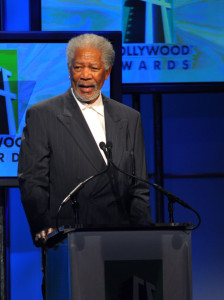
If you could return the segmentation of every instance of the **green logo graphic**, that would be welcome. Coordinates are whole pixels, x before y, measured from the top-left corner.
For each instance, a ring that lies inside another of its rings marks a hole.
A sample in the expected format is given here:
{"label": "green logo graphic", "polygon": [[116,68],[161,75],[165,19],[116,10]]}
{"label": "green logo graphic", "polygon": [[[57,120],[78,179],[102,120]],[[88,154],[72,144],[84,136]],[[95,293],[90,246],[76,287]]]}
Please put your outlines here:
{"label": "green logo graphic", "polygon": [[8,134],[13,135],[17,133],[18,127],[18,78],[17,55],[17,50],[0,50],[0,121],[1,119],[0,126],[0,134]]}

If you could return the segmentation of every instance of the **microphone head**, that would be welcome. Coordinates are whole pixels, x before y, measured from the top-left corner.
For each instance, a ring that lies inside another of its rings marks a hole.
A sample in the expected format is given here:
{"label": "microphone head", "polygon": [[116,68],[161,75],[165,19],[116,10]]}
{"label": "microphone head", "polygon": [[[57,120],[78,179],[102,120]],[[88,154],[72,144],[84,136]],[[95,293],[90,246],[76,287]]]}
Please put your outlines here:
{"label": "microphone head", "polygon": [[108,141],[106,145],[107,148],[112,149],[112,142],[110,141]]}
{"label": "microphone head", "polygon": [[106,150],[106,144],[104,142],[100,142],[99,145],[102,150]]}

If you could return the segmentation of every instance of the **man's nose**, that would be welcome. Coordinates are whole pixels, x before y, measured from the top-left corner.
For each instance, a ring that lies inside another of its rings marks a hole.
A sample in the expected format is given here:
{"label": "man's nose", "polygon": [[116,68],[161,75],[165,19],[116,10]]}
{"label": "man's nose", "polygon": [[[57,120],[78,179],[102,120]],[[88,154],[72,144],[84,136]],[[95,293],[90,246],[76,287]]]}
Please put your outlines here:
{"label": "man's nose", "polygon": [[91,74],[91,70],[88,68],[84,68],[82,69],[81,78],[85,80],[91,79],[92,75]]}

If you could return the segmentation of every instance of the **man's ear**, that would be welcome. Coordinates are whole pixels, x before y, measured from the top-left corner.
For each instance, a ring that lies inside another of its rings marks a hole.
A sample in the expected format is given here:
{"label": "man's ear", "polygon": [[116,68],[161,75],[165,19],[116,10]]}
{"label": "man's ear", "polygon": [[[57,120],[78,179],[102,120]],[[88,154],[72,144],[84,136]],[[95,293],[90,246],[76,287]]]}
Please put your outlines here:
{"label": "man's ear", "polygon": [[111,72],[112,67],[111,69],[111,67],[105,71],[105,80],[107,80]]}
{"label": "man's ear", "polygon": [[71,70],[68,64],[67,65],[69,74],[69,78],[71,78]]}

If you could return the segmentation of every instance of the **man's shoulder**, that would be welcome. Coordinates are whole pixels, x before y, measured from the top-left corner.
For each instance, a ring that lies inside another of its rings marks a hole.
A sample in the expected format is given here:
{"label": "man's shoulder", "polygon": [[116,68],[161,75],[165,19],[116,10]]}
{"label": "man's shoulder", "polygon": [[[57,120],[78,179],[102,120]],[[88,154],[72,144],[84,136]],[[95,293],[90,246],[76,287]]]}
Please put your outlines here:
{"label": "man's shoulder", "polygon": [[111,98],[109,98],[103,95],[103,100],[106,105],[108,105],[109,109],[113,109],[118,113],[122,113],[130,115],[136,115],[136,116],[140,114],[138,111],[131,107],[125,104],[115,100]]}
{"label": "man's shoulder", "polygon": [[61,105],[63,105],[64,100],[70,96],[71,94],[70,89],[65,92],[65,93],[48,98],[44,100],[39,101],[29,107],[29,110],[42,110],[53,109],[61,107]]}

